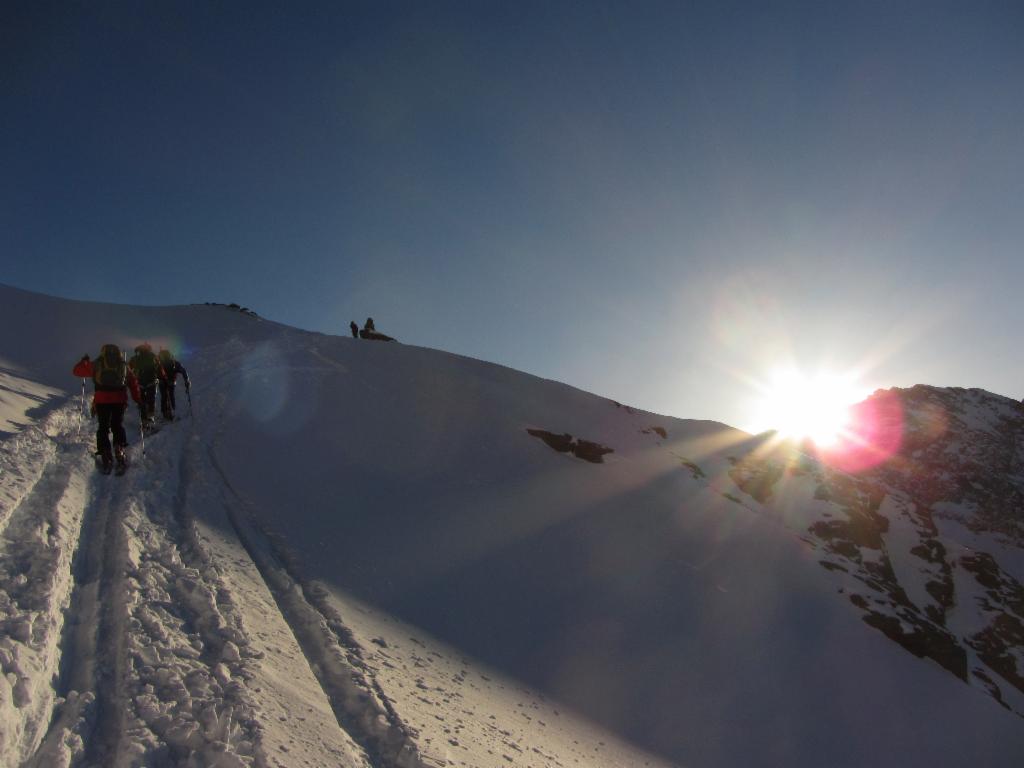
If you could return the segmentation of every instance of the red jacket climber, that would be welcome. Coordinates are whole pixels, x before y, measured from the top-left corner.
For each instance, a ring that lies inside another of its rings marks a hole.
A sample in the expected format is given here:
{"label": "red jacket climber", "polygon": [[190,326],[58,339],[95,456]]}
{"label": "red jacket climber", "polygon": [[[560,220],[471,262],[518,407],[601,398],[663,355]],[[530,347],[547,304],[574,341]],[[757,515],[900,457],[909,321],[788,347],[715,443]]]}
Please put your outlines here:
{"label": "red jacket climber", "polygon": [[[100,354],[94,362],[85,354],[74,367],[73,374],[77,377],[89,377],[93,379],[95,393],[93,403],[98,424],[97,435],[97,455],[100,459],[102,472],[109,474],[116,458],[119,474],[125,471],[127,464],[126,448],[127,438],[123,423],[129,391],[137,404],[141,398],[140,389],[136,378],[116,345],[108,344],[102,347]],[[112,447],[108,432],[114,436]]]}
{"label": "red jacket climber", "polygon": [[[141,396],[137,380],[129,368],[125,373],[125,384],[120,386],[105,386],[95,381],[94,377],[96,369],[92,360],[86,355],[73,367],[73,376],[80,378],[88,378],[93,379],[95,388],[94,399],[95,404],[128,404],[128,390],[130,390],[133,401],[139,403]],[[97,361],[101,360],[98,356]]]}

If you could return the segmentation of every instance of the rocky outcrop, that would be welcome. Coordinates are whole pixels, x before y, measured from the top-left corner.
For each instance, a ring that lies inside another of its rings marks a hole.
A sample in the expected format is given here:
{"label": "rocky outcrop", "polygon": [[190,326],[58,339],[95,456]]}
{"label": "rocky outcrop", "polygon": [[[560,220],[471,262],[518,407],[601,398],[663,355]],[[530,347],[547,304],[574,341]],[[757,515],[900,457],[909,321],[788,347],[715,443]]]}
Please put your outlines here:
{"label": "rocky outcrop", "polygon": [[[844,583],[840,590],[868,623],[920,658],[928,658],[1024,717],[1024,588],[1011,570],[1024,554],[1024,410],[1018,402],[979,390],[917,386],[877,392],[873,397],[885,405],[873,409],[890,421],[882,429],[889,441],[885,461],[853,474],[784,447],[758,452],[734,461],[730,476],[740,489],[769,508],[777,507],[785,520],[803,519],[800,535],[819,553],[819,562]],[[797,503],[805,504],[803,517],[791,514]],[[795,494],[796,483],[804,483],[804,495]],[[817,504],[806,506],[808,496]]]}
{"label": "rocky outcrop", "polygon": [[532,436],[540,439],[554,450],[563,453],[571,453],[577,457],[591,463],[603,463],[603,456],[614,451],[613,449],[594,442],[585,440],[581,438],[574,438],[570,433],[557,434],[543,430],[529,428],[525,430]]}

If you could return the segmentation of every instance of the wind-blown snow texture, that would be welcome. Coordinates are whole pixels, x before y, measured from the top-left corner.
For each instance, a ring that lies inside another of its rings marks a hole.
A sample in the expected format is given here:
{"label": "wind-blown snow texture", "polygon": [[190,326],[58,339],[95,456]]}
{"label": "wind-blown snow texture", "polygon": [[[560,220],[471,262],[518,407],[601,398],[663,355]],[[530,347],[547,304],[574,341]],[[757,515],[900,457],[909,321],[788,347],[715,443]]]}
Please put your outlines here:
{"label": "wind-blown snow texture", "polygon": [[[144,308],[72,302],[0,288],[0,765],[340,766],[890,766],[1019,765],[1024,749],[1024,555],[1021,514],[1024,420],[1019,404],[985,392],[918,387],[899,392],[907,425],[900,455],[881,468],[854,478],[720,424],[660,417],[505,368],[430,350],[302,332],[219,306]],[[74,361],[108,341],[130,347],[141,340],[177,345],[193,379],[194,419],[179,390],[179,420],[148,439],[143,457],[129,411],[133,466],[123,478],[97,475],[90,456],[95,424],[81,418],[80,383],[69,376]]]}

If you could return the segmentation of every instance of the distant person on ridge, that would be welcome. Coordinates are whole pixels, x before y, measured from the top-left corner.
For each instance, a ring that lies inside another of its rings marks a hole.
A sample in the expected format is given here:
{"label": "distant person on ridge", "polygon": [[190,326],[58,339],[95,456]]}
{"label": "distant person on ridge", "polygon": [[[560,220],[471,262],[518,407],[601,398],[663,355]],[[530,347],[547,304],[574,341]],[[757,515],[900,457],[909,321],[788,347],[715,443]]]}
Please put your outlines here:
{"label": "distant person on ridge", "polygon": [[373,319],[368,317],[363,329],[359,331],[359,337],[367,340],[390,341],[395,341],[395,339],[384,334],[377,332],[374,325]]}
{"label": "distant person on ridge", "polygon": [[153,423],[155,414],[155,404],[156,390],[160,372],[159,360],[148,343],[137,345],[134,356],[128,361],[128,365],[138,381],[142,399],[139,405],[140,413],[140,418],[144,426],[148,426]]}
{"label": "distant person on ridge", "polygon": [[[92,378],[94,385],[93,407],[98,418],[97,441],[97,452],[101,458],[103,473],[110,473],[116,456],[119,473],[126,467],[125,447],[128,439],[122,422],[126,410],[129,390],[134,401],[140,404],[141,398],[137,379],[129,369],[119,348],[111,343],[102,347],[94,363],[86,353],[73,368],[73,375],[80,378]],[[113,453],[108,432],[113,434]]]}
{"label": "distant person on ridge", "polygon": [[175,392],[176,380],[178,374],[182,375],[187,393],[190,389],[190,381],[186,370],[173,356],[169,350],[161,348],[158,357],[160,366],[159,379],[159,384],[161,411],[163,418],[168,421],[173,421],[176,408]]}
{"label": "distant person on ridge", "polygon": [[350,330],[353,338],[358,338],[359,334],[359,330],[357,325],[354,321],[350,321]]}

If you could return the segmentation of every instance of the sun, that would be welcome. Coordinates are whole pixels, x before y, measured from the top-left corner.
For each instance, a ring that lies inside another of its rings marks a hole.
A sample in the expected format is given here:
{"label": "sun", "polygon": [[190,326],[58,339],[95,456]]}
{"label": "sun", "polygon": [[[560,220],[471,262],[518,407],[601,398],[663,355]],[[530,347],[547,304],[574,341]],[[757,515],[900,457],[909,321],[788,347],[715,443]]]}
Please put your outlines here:
{"label": "sun", "polygon": [[796,439],[811,439],[817,446],[826,447],[835,444],[850,423],[851,407],[862,399],[865,393],[857,384],[854,376],[823,372],[808,376],[793,367],[776,371],[765,386],[760,387],[762,394],[756,406],[756,420],[762,428],[773,429],[782,437]]}

